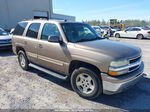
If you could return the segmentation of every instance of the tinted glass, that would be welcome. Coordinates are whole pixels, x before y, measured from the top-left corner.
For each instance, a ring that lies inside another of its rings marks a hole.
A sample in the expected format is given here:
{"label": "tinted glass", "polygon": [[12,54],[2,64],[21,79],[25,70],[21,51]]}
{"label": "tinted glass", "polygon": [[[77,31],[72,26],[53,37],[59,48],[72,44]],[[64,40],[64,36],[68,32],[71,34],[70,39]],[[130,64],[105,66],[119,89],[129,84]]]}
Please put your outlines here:
{"label": "tinted glass", "polygon": [[60,36],[60,33],[56,25],[54,24],[46,23],[44,26],[42,33],[41,39],[44,40],[48,40],[48,37],[51,36]]}
{"label": "tinted glass", "polygon": [[8,35],[8,33],[4,30],[0,28],[0,34],[1,36],[6,35]]}
{"label": "tinted glass", "polygon": [[126,31],[131,31],[133,29],[131,28],[127,28]]}
{"label": "tinted glass", "polygon": [[31,24],[27,32],[26,36],[29,37],[37,39],[35,38],[37,38],[40,27],[40,23],[35,23]]}
{"label": "tinted glass", "polygon": [[26,22],[21,22],[20,24],[19,22],[15,29],[13,33],[15,35],[23,35],[25,29],[28,23]]}
{"label": "tinted glass", "polygon": [[63,23],[62,25],[61,23],[64,32],[69,42],[75,43],[79,42],[90,41],[95,40],[102,39],[91,26],[87,24],[77,23]]}
{"label": "tinted glass", "polygon": [[140,31],[142,30],[138,28],[134,28],[130,31]]}
{"label": "tinted glass", "polygon": [[141,29],[145,30],[150,30],[150,28],[149,28],[144,27],[144,28]]}

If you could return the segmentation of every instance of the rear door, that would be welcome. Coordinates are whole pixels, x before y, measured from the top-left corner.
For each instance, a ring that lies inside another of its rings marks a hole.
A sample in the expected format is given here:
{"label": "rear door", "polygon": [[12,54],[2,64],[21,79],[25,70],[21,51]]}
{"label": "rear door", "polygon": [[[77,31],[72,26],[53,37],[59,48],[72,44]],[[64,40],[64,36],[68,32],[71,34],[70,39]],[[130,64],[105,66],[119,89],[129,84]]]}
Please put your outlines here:
{"label": "rear door", "polygon": [[136,37],[141,30],[142,29],[136,28],[131,28],[129,32],[128,30],[126,33],[126,37],[129,37],[136,38]]}
{"label": "rear door", "polygon": [[65,71],[65,66],[67,59],[66,54],[65,52],[67,48],[66,45],[62,45],[59,43],[48,42],[48,37],[51,36],[59,36],[61,39],[61,35],[58,28],[56,24],[50,23],[45,23],[45,24],[42,31],[41,36],[41,40],[39,41],[38,50],[38,63],[43,66],[45,67],[61,73],[64,73]]}
{"label": "rear door", "polygon": [[24,41],[26,52],[29,60],[34,63],[37,63],[37,52],[38,48],[37,50],[38,44],[38,34],[40,27],[41,24],[39,23],[31,23],[29,27],[28,28],[28,29],[26,33],[26,39]]}

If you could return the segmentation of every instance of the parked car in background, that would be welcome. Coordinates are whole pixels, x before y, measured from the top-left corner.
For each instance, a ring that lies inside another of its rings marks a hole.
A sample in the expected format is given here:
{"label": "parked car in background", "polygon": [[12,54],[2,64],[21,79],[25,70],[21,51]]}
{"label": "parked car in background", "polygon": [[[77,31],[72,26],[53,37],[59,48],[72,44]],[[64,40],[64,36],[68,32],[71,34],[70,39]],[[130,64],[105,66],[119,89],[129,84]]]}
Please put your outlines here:
{"label": "parked car in background", "polygon": [[107,33],[107,31],[109,27],[107,26],[100,26],[101,32],[102,33]]}
{"label": "parked car in background", "polygon": [[101,30],[99,26],[92,26],[92,28],[94,28],[97,33],[101,36]]}
{"label": "parked car in background", "polygon": [[102,37],[109,37],[108,34],[108,28],[110,27],[106,26],[100,26]]}
{"label": "parked car in background", "polygon": [[33,20],[29,21],[23,21],[19,23],[15,29],[13,36],[13,49],[14,53],[18,55],[18,61],[20,65],[23,70],[27,70],[31,67],[37,69],[55,77],[59,78],[63,80],[70,80],[73,90],[78,93],[81,97],[89,99],[97,98],[100,94],[109,94],[109,95],[122,92],[136,84],[139,80],[143,78],[144,64],[142,60],[142,52],[140,48],[130,45],[101,38],[90,25],[83,23],[70,22],[49,20],[48,21],[38,20]]}
{"label": "parked car in background", "polygon": [[0,49],[2,49],[11,48],[12,44],[12,36],[7,32],[1,28],[0,29]]}
{"label": "parked car in background", "polygon": [[150,38],[150,29],[142,27],[130,27],[128,28],[124,31],[118,31],[114,33],[114,36],[118,38],[123,37],[128,37],[131,38],[129,37],[134,38],[141,39],[146,38]]}
{"label": "parked car in background", "polygon": [[115,33],[117,31],[122,31],[117,27],[112,27],[111,25],[110,29],[111,27],[112,33]]}

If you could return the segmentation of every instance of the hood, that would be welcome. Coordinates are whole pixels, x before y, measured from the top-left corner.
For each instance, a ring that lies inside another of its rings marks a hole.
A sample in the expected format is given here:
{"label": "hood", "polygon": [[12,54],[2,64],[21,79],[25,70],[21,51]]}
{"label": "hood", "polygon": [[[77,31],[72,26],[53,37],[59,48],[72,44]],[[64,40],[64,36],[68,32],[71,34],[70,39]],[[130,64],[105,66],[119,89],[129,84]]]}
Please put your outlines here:
{"label": "hood", "polygon": [[0,40],[7,40],[11,39],[11,36],[9,35],[5,35],[7,36],[0,36]]}
{"label": "hood", "polygon": [[99,40],[97,41],[92,41],[84,42],[76,43],[75,46],[76,47],[87,50],[90,50],[95,52],[102,53],[106,55],[111,56],[113,58],[118,59],[122,59],[131,58],[137,56],[141,54],[141,52],[140,48],[127,44],[115,41],[107,40]]}

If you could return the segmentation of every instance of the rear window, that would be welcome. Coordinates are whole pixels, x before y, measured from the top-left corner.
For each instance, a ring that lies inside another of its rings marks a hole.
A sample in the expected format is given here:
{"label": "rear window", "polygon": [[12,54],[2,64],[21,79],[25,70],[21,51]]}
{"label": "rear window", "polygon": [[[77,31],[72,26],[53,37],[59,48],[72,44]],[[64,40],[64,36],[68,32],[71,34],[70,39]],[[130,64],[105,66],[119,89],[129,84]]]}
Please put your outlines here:
{"label": "rear window", "polygon": [[19,22],[15,29],[13,34],[16,35],[23,35],[25,29],[28,23],[26,22],[21,22],[20,24]]}
{"label": "rear window", "polygon": [[150,28],[144,27],[144,28],[141,29],[145,30],[150,30]]}
{"label": "rear window", "polygon": [[27,32],[26,36],[28,37],[37,39],[38,34],[40,27],[41,24],[39,23],[35,23],[31,24]]}

